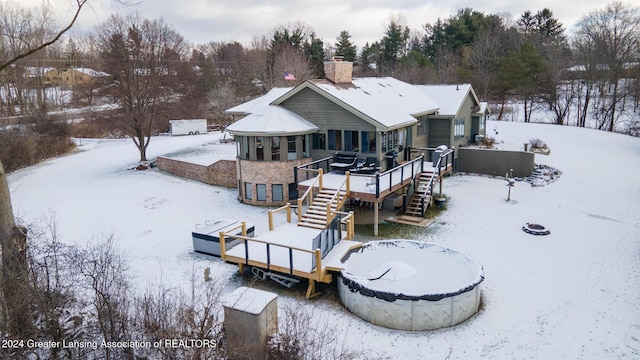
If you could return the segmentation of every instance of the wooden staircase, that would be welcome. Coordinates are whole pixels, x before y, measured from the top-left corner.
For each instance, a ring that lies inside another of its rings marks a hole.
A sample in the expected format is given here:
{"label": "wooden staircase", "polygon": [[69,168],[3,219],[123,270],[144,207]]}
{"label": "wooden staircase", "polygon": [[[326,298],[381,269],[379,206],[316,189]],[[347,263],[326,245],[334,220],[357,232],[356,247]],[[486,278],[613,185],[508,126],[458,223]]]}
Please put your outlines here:
{"label": "wooden staircase", "polygon": [[420,218],[424,217],[424,212],[431,203],[432,193],[431,194],[432,186],[432,182],[435,184],[438,180],[436,175],[431,172],[422,172],[418,177],[415,183],[415,188],[406,206],[405,215]]}
{"label": "wooden staircase", "polygon": [[332,214],[338,211],[340,211],[346,200],[346,191],[342,190],[323,189],[314,197],[312,202],[301,216],[300,220],[298,222],[298,226],[303,226],[318,229],[325,229],[333,218]]}

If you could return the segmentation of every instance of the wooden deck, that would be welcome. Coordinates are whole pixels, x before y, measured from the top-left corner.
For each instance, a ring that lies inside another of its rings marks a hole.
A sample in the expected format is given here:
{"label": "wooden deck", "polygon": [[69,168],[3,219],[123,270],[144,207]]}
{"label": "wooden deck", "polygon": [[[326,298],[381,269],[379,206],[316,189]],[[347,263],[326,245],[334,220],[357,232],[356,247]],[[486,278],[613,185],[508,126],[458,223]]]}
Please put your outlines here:
{"label": "wooden deck", "polygon": [[[309,280],[309,286],[307,290],[307,299],[315,295],[315,282],[331,283],[333,277],[331,273],[342,270],[342,258],[353,249],[359,247],[361,243],[353,240],[353,213],[344,213],[339,211],[335,213],[345,217],[335,219],[335,223],[329,224],[323,229],[311,228],[292,222],[291,207],[287,205],[279,209],[269,212],[269,231],[252,238],[246,236],[246,226],[244,222],[236,227],[220,233],[220,251],[221,257],[224,261],[237,264],[242,273],[245,265],[259,268],[267,271]],[[285,209],[287,213],[287,222],[277,227],[273,226],[273,213]],[[230,249],[226,249],[225,238],[237,239],[241,242]],[[240,227],[243,235],[236,235]]]}
{"label": "wooden deck", "polygon": [[[379,175],[366,175],[350,174],[350,197],[369,202],[379,202],[388,196],[408,185],[422,172],[427,172],[432,173],[437,171],[437,168],[427,167],[423,168],[421,172],[410,173],[412,172],[403,173],[399,165],[394,171]],[[344,183],[346,175],[335,172],[323,174],[323,188],[332,189],[337,189],[340,184]],[[307,191],[309,187],[313,184],[315,177],[299,183],[297,188],[300,193]],[[452,173],[453,166],[449,164],[445,167],[443,166],[440,172],[440,178]],[[377,194],[376,191],[377,186],[380,190]]]}

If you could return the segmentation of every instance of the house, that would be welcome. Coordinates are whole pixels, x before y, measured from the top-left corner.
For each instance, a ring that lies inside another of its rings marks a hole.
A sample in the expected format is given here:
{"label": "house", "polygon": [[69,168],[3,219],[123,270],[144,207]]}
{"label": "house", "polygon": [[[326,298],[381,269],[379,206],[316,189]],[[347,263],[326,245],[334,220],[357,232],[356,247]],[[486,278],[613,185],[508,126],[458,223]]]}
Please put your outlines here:
{"label": "house", "polygon": [[52,67],[24,67],[24,76],[29,83],[36,84],[41,84],[46,86],[50,85],[54,85],[58,83],[59,73],[57,69]]}
{"label": "house", "polygon": [[476,135],[485,135],[484,118],[487,106],[479,101],[470,85],[436,86],[414,86],[391,77],[373,78],[352,78],[353,63],[333,60],[325,63],[325,79],[309,80],[295,87],[273,89],[263,96],[225,111],[238,120],[225,129],[234,135],[238,148],[237,172],[239,199],[245,203],[271,205],[283,204],[296,197],[296,185],[292,169],[306,163],[345,152],[361,158],[375,158],[382,172],[411,159],[409,148],[436,147],[440,145],[454,147],[474,141]]}
{"label": "house", "polygon": [[416,132],[416,140],[413,144],[414,147],[433,147],[441,145],[445,145],[450,148],[455,148],[476,142],[485,136],[486,132],[485,123],[485,117],[490,113],[487,102],[480,102],[470,84],[462,84],[460,85],[418,85],[417,87],[438,104],[438,112],[434,115],[419,117]]}
{"label": "house", "polygon": [[98,71],[88,68],[69,68],[59,74],[59,81],[60,85],[67,86],[90,85],[100,79],[108,78],[110,75],[107,73]]}

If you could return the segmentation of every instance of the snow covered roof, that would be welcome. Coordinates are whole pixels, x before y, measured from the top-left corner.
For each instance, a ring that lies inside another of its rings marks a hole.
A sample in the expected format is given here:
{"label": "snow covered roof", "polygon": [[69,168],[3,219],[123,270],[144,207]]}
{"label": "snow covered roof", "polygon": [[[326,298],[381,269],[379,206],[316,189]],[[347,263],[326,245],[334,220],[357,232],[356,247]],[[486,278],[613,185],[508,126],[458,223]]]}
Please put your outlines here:
{"label": "snow covered roof", "polygon": [[439,115],[457,115],[461,107],[464,103],[466,97],[471,93],[472,96],[476,104],[479,104],[478,99],[470,84],[458,84],[454,85],[417,85],[418,89],[431,98],[439,105]]}
{"label": "snow covered roof", "polygon": [[309,133],[318,131],[319,128],[298,115],[280,106],[269,104],[275,99],[290,91],[293,88],[274,88],[265,95],[226,110],[227,113],[246,116],[230,125],[225,129],[230,133],[236,135],[272,135],[283,134],[292,135]]}
{"label": "snow covered roof", "polygon": [[475,113],[479,113],[484,115],[492,113],[488,105],[488,102],[480,102],[478,111]]}
{"label": "snow covered roof", "polygon": [[226,297],[223,301],[223,306],[244,312],[256,315],[260,314],[271,302],[277,298],[277,295],[274,293],[258,289],[246,287],[239,287]]}
{"label": "snow covered roof", "polygon": [[106,77],[110,76],[108,73],[104,72],[97,71],[93,69],[89,68],[85,68],[79,67],[81,68],[71,68],[66,71],[69,71],[74,70],[92,77]]}
{"label": "snow covered roof", "polygon": [[258,109],[254,112],[228,126],[226,129],[229,133],[236,135],[254,136],[267,135],[276,135],[280,134],[293,135],[313,133],[319,130],[319,128],[298,115],[282,107],[273,105],[268,105]]}
{"label": "snow covered roof", "polygon": [[240,115],[246,115],[254,113],[267,106],[276,99],[278,98],[292,89],[292,87],[287,87],[285,88],[275,88],[271,89],[268,93],[264,95],[254,99],[231,108],[225,111],[226,113]]}
{"label": "snow covered roof", "polygon": [[25,67],[24,70],[24,75],[27,77],[37,77],[38,75],[42,75],[52,71],[56,71],[56,69],[52,67]]}
{"label": "snow covered roof", "polygon": [[438,104],[413,85],[401,81],[390,77],[377,78],[369,77],[367,78],[353,78],[351,84],[336,84],[324,79],[307,81],[275,100],[272,104],[280,104],[305,88],[309,88],[326,97],[333,102],[373,124],[380,130],[390,130],[411,125],[417,122],[415,117],[435,112],[438,108]]}
{"label": "snow covered roof", "polygon": [[457,115],[464,102],[465,98],[470,94],[477,105],[479,103],[478,98],[470,84],[457,84],[455,85],[416,85],[420,90],[435,101],[440,108],[437,114],[444,115]]}

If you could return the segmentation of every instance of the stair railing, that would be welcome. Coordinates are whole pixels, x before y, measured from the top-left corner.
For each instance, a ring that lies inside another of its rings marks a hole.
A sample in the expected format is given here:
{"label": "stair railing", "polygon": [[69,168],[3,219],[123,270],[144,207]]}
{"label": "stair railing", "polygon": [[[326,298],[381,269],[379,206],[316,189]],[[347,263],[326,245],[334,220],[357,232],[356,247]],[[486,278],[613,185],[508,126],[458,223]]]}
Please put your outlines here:
{"label": "stair railing", "polygon": [[[340,211],[350,194],[350,173],[348,170],[345,174],[345,178],[344,182],[340,185],[334,194],[331,198],[327,203],[326,210],[326,221],[325,226],[328,226],[336,215],[334,211],[333,212],[331,206],[335,200],[336,206],[336,211]],[[346,195],[341,198],[341,193],[344,189]]]}
{"label": "stair railing", "polygon": [[316,170],[314,169],[304,169],[310,171],[317,171],[318,175],[302,196],[298,198],[297,202],[298,210],[298,222],[302,222],[303,203],[306,199],[306,205],[309,206],[313,200],[313,192],[317,183],[318,185],[318,191],[321,191],[323,183],[322,179],[323,173],[323,169],[321,168]]}

